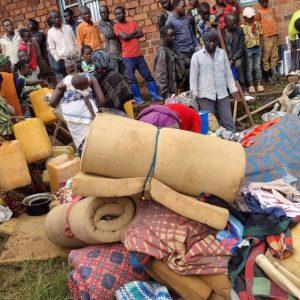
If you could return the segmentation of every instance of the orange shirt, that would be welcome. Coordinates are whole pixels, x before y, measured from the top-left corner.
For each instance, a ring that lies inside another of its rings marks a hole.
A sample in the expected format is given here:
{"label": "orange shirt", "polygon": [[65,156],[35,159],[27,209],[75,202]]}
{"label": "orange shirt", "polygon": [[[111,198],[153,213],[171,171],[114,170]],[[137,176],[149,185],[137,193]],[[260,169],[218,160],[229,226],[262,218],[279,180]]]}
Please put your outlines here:
{"label": "orange shirt", "polygon": [[105,40],[103,36],[99,31],[97,26],[93,23],[88,23],[84,21],[82,21],[80,25],[77,28],[77,41],[80,48],[84,45],[88,45],[94,50],[102,48],[104,48],[104,40]]}
{"label": "orange shirt", "polygon": [[258,20],[262,26],[263,36],[267,36],[265,37],[272,36],[278,34],[277,26],[274,13],[274,9],[271,7],[264,8],[260,5],[258,4],[256,8],[258,15]]}

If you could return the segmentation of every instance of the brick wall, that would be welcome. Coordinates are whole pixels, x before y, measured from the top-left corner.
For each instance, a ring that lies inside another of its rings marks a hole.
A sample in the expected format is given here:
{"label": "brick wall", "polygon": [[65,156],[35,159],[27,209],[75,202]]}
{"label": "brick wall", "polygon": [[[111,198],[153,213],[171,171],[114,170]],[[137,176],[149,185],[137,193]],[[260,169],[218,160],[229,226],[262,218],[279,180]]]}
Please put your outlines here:
{"label": "brick wall", "polygon": [[40,28],[45,30],[47,26],[45,22],[47,18],[50,11],[58,8],[56,0],[45,0],[47,1],[39,0],[0,0],[0,20],[7,18],[11,18],[14,22],[16,27],[19,27],[23,25],[27,25],[27,21],[29,18],[33,18],[40,22]]}
{"label": "brick wall", "polygon": [[[124,5],[128,13],[128,17],[136,22],[141,27],[145,34],[144,38],[140,40],[143,52],[151,67],[156,47],[161,43],[157,27],[157,20],[161,10],[156,0],[103,0],[101,4],[107,4],[113,12],[115,6],[120,5]],[[22,25],[26,25],[28,18],[34,18],[40,22],[40,28],[46,31],[46,26],[45,21],[50,11],[58,8],[56,0],[4,0],[0,0],[0,20],[7,17],[12,18],[17,27]],[[285,43],[284,38],[287,33],[288,23],[292,13],[300,8],[300,0],[270,0],[270,4],[275,8],[276,17],[278,24],[280,39],[281,44]]]}

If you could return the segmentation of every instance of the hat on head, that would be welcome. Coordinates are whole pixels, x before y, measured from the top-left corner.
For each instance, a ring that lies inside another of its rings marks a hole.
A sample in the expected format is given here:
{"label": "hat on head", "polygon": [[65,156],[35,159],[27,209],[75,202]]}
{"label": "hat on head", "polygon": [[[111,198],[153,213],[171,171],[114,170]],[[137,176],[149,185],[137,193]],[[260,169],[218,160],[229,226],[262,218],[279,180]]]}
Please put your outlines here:
{"label": "hat on head", "polygon": [[251,18],[255,16],[256,15],[255,10],[251,7],[246,7],[243,11],[243,17]]}
{"label": "hat on head", "polygon": [[9,56],[2,54],[0,54],[0,68],[4,67],[10,60]]}

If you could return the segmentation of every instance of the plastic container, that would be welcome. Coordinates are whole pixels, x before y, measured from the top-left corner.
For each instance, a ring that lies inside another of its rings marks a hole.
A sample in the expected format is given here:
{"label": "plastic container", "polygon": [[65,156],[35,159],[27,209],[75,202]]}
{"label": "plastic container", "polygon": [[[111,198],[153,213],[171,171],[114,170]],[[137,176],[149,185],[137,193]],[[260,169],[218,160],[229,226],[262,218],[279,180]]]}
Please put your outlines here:
{"label": "plastic container", "polygon": [[201,133],[205,135],[208,133],[209,129],[209,112],[205,110],[201,111],[199,111],[199,115],[201,119]]}
{"label": "plastic container", "polygon": [[13,125],[13,130],[15,137],[20,143],[27,162],[30,163],[36,162],[51,157],[53,154],[53,149],[48,135],[44,125],[40,119],[36,118],[32,118]]}
{"label": "plastic container", "polygon": [[63,154],[65,154],[69,155],[74,156],[75,152],[74,148],[71,146],[54,146],[53,149],[53,157],[57,157]]}
{"label": "plastic container", "polygon": [[17,141],[11,141],[9,142],[4,142],[0,147],[0,187],[7,191],[17,188],[29,185],[31,183],[31,179],[25,157],[22,151],[20,143]]}
{"label": "plastic container", "polygon": [[53,112],[55,110],[47,104],[44,98],[46,94],[53,92],[51,89],[46,88],[42,88],[42,89],[35,91],[31,92],[29,96],[29,98],[31,103],[36,117],[42,120],[44,124],[52,123],[53,122],[57,121],[57,118]]}
{"label": "plastic container", "polygon": [[47,169],[48,171],[51,190],[55,194],[63,184],[69,179],[73,177],[80,172],[80,158],[66,155],[67,154],[62,154],[64,155],[59,156],[48,161],[47,165]]}

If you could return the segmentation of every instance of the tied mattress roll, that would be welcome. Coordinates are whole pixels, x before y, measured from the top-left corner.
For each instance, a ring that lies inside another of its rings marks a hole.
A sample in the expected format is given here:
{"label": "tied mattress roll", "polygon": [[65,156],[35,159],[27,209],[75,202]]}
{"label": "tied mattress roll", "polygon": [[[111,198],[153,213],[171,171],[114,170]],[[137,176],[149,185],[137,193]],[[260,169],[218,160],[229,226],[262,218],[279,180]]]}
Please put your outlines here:
{"label": "tied mattress roll", "polygon": [[[134,120],[113,115],[103,113],[97,115],[91,126],[82,158],[81,172],[114,178],[128,178],[147,177],[150,167],[154,165],[154,172],[152,177],[178,192],[190,196],[197,196],[203,192],[214,194],[228,202],[234,201],[244,178],[246,160],[244,150],[240,144],[181,130],[166,128],[161,129],[158,136],[158,129],[151,125]],[[156,159],[152,158],[156,152]]]}
{"label": "tied mattress roll", "polygon": [[[70,203],[60,205],[52,209],[46,218],[45,225],[45,230],[48,238],[54,243],[61,246],[70,248],[81,247],[90,244],[110,243],[121,241],[121,236],[130,224],[134,217],[135,211],[135,207],[134,203],[129,197],[113,198],[102,198],[90,197],[85,198],[74,204]],[[66,232],[66,224],[71,230]],[[70,237],[70,231],[73,238]]]}

